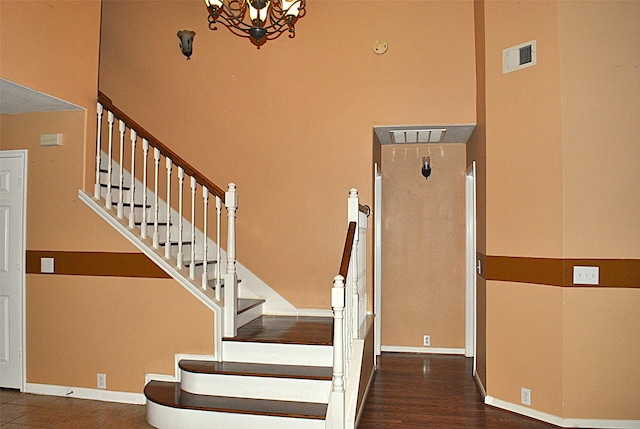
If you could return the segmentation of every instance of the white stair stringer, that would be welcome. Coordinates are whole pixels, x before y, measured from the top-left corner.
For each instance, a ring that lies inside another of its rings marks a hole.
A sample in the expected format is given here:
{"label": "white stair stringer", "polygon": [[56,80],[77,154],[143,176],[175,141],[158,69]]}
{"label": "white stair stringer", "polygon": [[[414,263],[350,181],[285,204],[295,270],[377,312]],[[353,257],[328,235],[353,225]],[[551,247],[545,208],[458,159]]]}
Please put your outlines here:
{"label": "white stair stringer", "polygon": [[[238,297],[264,299],[262,310],[265,314],[301,314],[299,310],[269,286],[249,269],[240,261],[236,261],[237,277],[243,281],[238,286]],[[135,199],[134,203],[141,204],[143,199],[139,190],[143,189],[143,183],[135,178]],[[196,254],[202,254],[202,240],[203,234],[200,229],[195,228],[196,240]],[[112,159],[112,183],[119,183],[118,174],[120,165]],[[214,249],[218,246],[211,238],[207,236],[207,244],[209,251],[209,258],[215,258]],[[159,195],[158,202],[158,211],[161,217],[166,213],[166,201]],[[123,167],[123,186],[130,186],[131,176],[129,170]],[[222,271],[226,265],[226,253],[224,249],[220,249],[220,259],[219,263]],[[190,231],[191,223],[189,219],[183,217],[183,231]],[[147,187],[147,204],[152,204],[154,197],[153,191]],[[102,150],[101,155],[101,165],[106,165],[109,159],[107,154]],[[171,207],[170,212],[171,220],[180,218],[178,211]],[[200,283],[201,268],[197,268],[195,283],[197,288]],[[177,226],[175,221],[172,226],[171,237],[177,237]],[[126,226],[128,225],[128,213],[124,213],[124,218],[118,220]],[[111,188],[114,200],[118,198],[118,190],[115,186]],[[125,190],[122,197],[126,201],[130,201],[130,192]],[[147,220],[149,229],[153,227],[153,220],[150,214]],[[164,258],[164,246],[160,246],[156,251]],[[117,201],[113,201],[114,213],[117,214]],[[106,193],[106,189],[102,188],[101,196],[104,200]],[[162,232],[160,239],[164,240],[164,227],[160,226]],[[172,248],[172,257],[176,257],[177,250]],[[187,250],[183,250],[183,255],[187,256]],[[99,209],[106,210],[106,209],[98,204]],[[106,179],[104,172],[100,177]],[[214,275],[210,269],[210,277]],[[153,244],[152,239],[148,243]],[[187,243],[186,247],[191,246]]]}

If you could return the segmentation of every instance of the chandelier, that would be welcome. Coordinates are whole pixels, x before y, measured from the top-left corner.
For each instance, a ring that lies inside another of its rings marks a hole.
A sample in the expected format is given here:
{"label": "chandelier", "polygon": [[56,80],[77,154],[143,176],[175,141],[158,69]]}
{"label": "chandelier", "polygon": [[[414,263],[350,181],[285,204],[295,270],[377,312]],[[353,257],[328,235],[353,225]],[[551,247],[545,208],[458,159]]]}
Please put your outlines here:
{"label": "chandelier", "polygon": [[295,36],[295,22],[305,14],[306,0],[205,0],[209,14],[208,20],[210,29],[215,30],[218,22],[224,25],[237,35],[250,38],[253,43],[258,47],[268,40],[276,39],[287,29],[291,38]]}

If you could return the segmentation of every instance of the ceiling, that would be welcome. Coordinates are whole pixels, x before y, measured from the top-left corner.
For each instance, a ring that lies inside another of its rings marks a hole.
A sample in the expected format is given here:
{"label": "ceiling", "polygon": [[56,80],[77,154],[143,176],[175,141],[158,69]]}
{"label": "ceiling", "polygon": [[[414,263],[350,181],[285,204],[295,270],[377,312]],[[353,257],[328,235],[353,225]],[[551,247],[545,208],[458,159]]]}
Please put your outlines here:
{"label": "ceiling", "polygon": [[0,114],[13,114],[56,111],[81,110],[82,107],[31,89],[5,79],[0,78]]}

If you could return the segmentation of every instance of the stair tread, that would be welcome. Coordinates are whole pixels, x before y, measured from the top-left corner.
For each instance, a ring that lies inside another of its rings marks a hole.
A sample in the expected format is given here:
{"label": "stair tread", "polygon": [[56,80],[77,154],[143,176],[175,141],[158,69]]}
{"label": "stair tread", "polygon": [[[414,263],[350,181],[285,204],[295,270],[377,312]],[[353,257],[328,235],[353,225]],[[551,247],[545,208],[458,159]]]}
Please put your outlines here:
{"label": "stair tread", "polygon": [[237,336],[223,338],[224,341],[272,343],[287,344],[324,345],[333,345],[333,317],[282,316],[263,315],[248,323],[238,329]]}
{"label": "stair tread", "polygon": [[209,411],[272,416],[324,420],[326,416],[327,404],[272,400],[192,394],[181,390],[179,383],[172,382],[152,381],[145,386],[144,392],[147,399],[158,404],[174,408]]}
{"label": "stair tread", "polygon": [[285,378],[323,380],[332,380],[332,373],[333,369],[330,367],[317,367],[311,366],[289,365],[258,364],[254,363],[230,362],[204,361],[192,360],[181,360],[178,365],[182,370],[194,373],[203,374],[217,374],[251,376],[260,377]]}
{"label": "stair tread", "polygon": [[238,298],[237,311],[238,315],[239,314],[249,310],[255,307],[264,303],[266,301],[263,299]]}

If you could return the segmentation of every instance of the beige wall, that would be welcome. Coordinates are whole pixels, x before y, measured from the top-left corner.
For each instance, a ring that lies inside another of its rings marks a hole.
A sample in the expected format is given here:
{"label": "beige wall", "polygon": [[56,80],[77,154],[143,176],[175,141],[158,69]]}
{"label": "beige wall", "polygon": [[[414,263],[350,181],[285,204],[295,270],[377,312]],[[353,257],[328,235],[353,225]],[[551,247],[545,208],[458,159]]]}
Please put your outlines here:
{"label": "beige wall", "polygon": [[[382,344],[386,346],[423,347],[423,335],[431,335],[431,348],[465,348],[465,192],[466,148],[464,144],[426,145],[409,144],[405,145],[386,145],[382,147],[383,197],[382,262]],[[422,157],[430,156],[432,172],[427,181],[421,174]]]}
{"label": "beige wall", "polygon": [[[564,257],[640,259],[640,163],[640,25],[640,2],[635,1],[605,2],[558,2],[561,61],[564,173]],[[640,419],[640,368],[637,364],[640,348],[640,289],[609,289],[605,290],[571,289],[564,292],[564,351],[563,358],[565,415],[569,417],[616,418]]]}
{"label": "beige wall", "polygon": [[640,1],[608,1],[583,4],[579,2],[559,2],[562,93],[564,191],[564,244],[566,257],[597,258],[640,258],[640,201],[637,197],[640,181],[640,81]]}
{"label": "beige wall", "polygon": [[[484,1],[484,46],[486,102],[478,108],[486,114],[486,133],[477,139],[486,138],[486,256],[563,259],[578,258],[637,260],[640,253],[640,200],[634,198],[640,185],[640,170],[633,160],[638,159],[640,101],[638,97],[638,23],[639,2]],[[531,387],[532,408],[563,417],[603,419],[639,419],[636,359],[640,351],[640,315],[637,304],[640,290],[612,287],[596,289],[498,281],[491,272],[486,283],[486,389],[491,396],[519,405],[520,387]],[[538,65],[515,73],[501,74],[502,49],[535,39],[537,43]]]}
{"label": "beige wall", "polygon": [[[391,9],[388,2],[337,2],[309,1],[307,15],[298,22],[295,39],[283,37],[257,49],[247,40],[236,37],[223,27],[212,33],[207,27],[206,11],[200,0],[154,3],[108,1],[104,2],[100,87],[120,107],[220,186],[234,180],[239,191],[238,230],[238,259],[296,306],[329,309],[331,280],[337,271],[345,232],[347,192],[352,187],[359,187],[362,203],[372,205],[372,129],[373,125],[441,123],[474,123],[473,16],[472,1],[448,2],[394,1]],[[190,62],[180,53],[176,31],[183,28],[195,29],[194,52]],[[371,51],[374,40],[386,39],[390,49],[381,57]]]}
{"label": "beige wall", "polygon": [[[135,252],[134,248],[78,199],[78,189],[82,188],[86,158],[89,172],[93,171],[93,156],[84,144],[94,141],[95,129],[94,120],[97,89],[99,33],[101,5],[98,1],[4,1],[0,2],[0,75],[4,78],[77,104],[85,110],[0,116],[0,149],[28,149],[27,211],[26,251],[117,252]],[[97,372],[106,373],[108,390],[141,392],[147,372],[174,373],[174,353],[213,353],[213,315],[173,281],[155,279],[26,274],[26,382],[95,388]],[[63,133],[62,147],[40,147],[40,134]]]}

